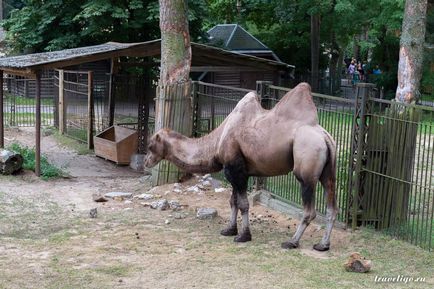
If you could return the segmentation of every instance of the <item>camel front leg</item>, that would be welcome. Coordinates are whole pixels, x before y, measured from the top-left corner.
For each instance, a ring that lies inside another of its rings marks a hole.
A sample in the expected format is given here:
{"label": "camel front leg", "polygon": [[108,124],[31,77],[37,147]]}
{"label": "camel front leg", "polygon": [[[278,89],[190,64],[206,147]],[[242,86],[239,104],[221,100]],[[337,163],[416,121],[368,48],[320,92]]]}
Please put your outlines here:
{"label": "camel front leg", "polygon": [[246,172],[245,163],[243,158],[239,157],[232,162],[224,167],[224,171],[226,179],[230,182],[233,188],[233,191],[231,199],[231,208],[232,212],[231,215],[230,226],[226,229],[221,232],[223,233],[235,233],[236,224],[237,220],[237,214],[238,208],[241,212],[242,218],[242,229],[239,235],[236,236],[234,240],[236,242],[244,242],[251,241],[251,235],[249,227],[249,205],[247,197],[247,190],[248,176]]}
{"label": "camel front leg", "polygon": [[316,217],[315,204],[315,193],[314,189],[316,184],[307,184],[303,182],[302,185],[302,197],[304,209],[303,218],[297,228],[296,232],[292,238],[287,242],[281,243],[281,247],[285,249],[290,249],[299,247],[299,241],[303,234],[305,230],[312,220]]}
{"label": "camel front leg", "polygon": [[231,211],[230,223],[229,223],[228,227],[220,231],[221,235],[226,236],[235,236],[238,234],[237,225],[238,206],[237,201],[237,197],[238,193],[233,190],[230,201]]}

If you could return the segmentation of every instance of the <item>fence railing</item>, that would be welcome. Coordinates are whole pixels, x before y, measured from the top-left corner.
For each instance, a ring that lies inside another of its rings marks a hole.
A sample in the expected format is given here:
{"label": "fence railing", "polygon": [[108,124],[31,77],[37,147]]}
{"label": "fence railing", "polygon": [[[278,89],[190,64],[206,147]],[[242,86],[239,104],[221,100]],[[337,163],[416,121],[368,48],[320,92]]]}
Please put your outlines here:
{"label": "fence railing", "polygon": [[[371,226],[417,245],[431,250],[434,246],[434,219],[434,109],[430,107],[410,105],[397,105],[393,102],[376,98],[372,85],[360,84],[357,88],[355,100],[321,94],[313,93],[313,99],[317,107],[320,125],[330,132],[337,144],[337,194],[339,209],[338,220],[348,224]],[[234,108],[238,102],[249,90],[197,82],[195,90],[195,136],[202,136],[218,126]],[[302,206],[299,184],[291,172],[287,175],[268,178],[261,181],[262,188],[270,192],[273,197],[296,206]],[[270,109],[291,89],[277,86],[264,82],[258,82],[257,91],[264,108]],[[322,188],[318,185],[316,207],[319,212],[324,214],[326,210]]]}
{"label": "fence railing", "polygon": [[[4,96],[3,103],[4,111],[4,123],[6,126],[29,127],[35,126],[36,120],[36,111],[35,107],[36,101],[35,97],[29,93],[29,85],[24,85],[29,83],[29,79],[6,77],[3,84]],[[41,126],[53,126],[56,112],[55,102],[53,93],[48,95],[43,95],[41,102]],[[41,80],[43,85],[46,85],[53,82],[53,78],[42,78]],[[19,83],[23,84],[22,87],[23,91],[17,91],[17,87],[21,87]]]}

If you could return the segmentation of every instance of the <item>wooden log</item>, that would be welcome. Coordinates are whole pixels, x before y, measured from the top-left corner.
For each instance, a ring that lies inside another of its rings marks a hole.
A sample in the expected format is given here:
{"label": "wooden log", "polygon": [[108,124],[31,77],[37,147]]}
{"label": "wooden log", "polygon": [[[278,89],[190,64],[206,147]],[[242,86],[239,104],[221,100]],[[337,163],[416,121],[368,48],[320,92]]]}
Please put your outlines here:
{"label": "wooden log", "polygon": [[0,149],[0,173],[4,175],[9,175],[21,169],[23,164],[23,158],[21,155],[14,152],[8,150]]}

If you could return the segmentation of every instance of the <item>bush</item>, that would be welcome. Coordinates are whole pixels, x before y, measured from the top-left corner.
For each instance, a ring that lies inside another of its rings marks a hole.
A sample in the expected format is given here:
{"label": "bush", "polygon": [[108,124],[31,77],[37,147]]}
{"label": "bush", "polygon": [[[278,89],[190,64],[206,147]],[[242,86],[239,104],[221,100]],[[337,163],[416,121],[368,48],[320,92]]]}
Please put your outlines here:
{"label": "bush", "polygon": [[[8,149],[17,153],[21,154],[24,160],[23,165],[23,169],[35,171],[35,150],[29,148],[25,146],[23,147],[17,143],[12,143],[8,148]],[[41,156],[41,177],[43,180],[47,180],[51,178],[55,178],[62,177],[64,174],[62,170],[53,165],[49,163],[46,157]]]}

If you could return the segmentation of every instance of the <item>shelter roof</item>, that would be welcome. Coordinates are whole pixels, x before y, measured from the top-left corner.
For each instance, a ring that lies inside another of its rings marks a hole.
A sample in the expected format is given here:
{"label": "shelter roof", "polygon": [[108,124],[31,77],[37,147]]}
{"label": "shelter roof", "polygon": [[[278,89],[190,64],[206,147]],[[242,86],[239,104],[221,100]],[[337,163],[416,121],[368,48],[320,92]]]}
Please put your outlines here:
{"label": "shelter roof", "polygon": [[[38,70],[59,68],[123,56],[140,57],[144,57],[151,56],[155,57],[160,55],[161,43],[161,39],[137,43],[122,43],[110,42],[98,45],[68,49],[56,51],[30,54],[0,58],[0,69],[8,73],[21,75],[34,76]],[[269,60],[230,51],[220,48],[192,42],[192,66],[238,66],[277,71],[284,71],[295,67],[282,62]]]}

